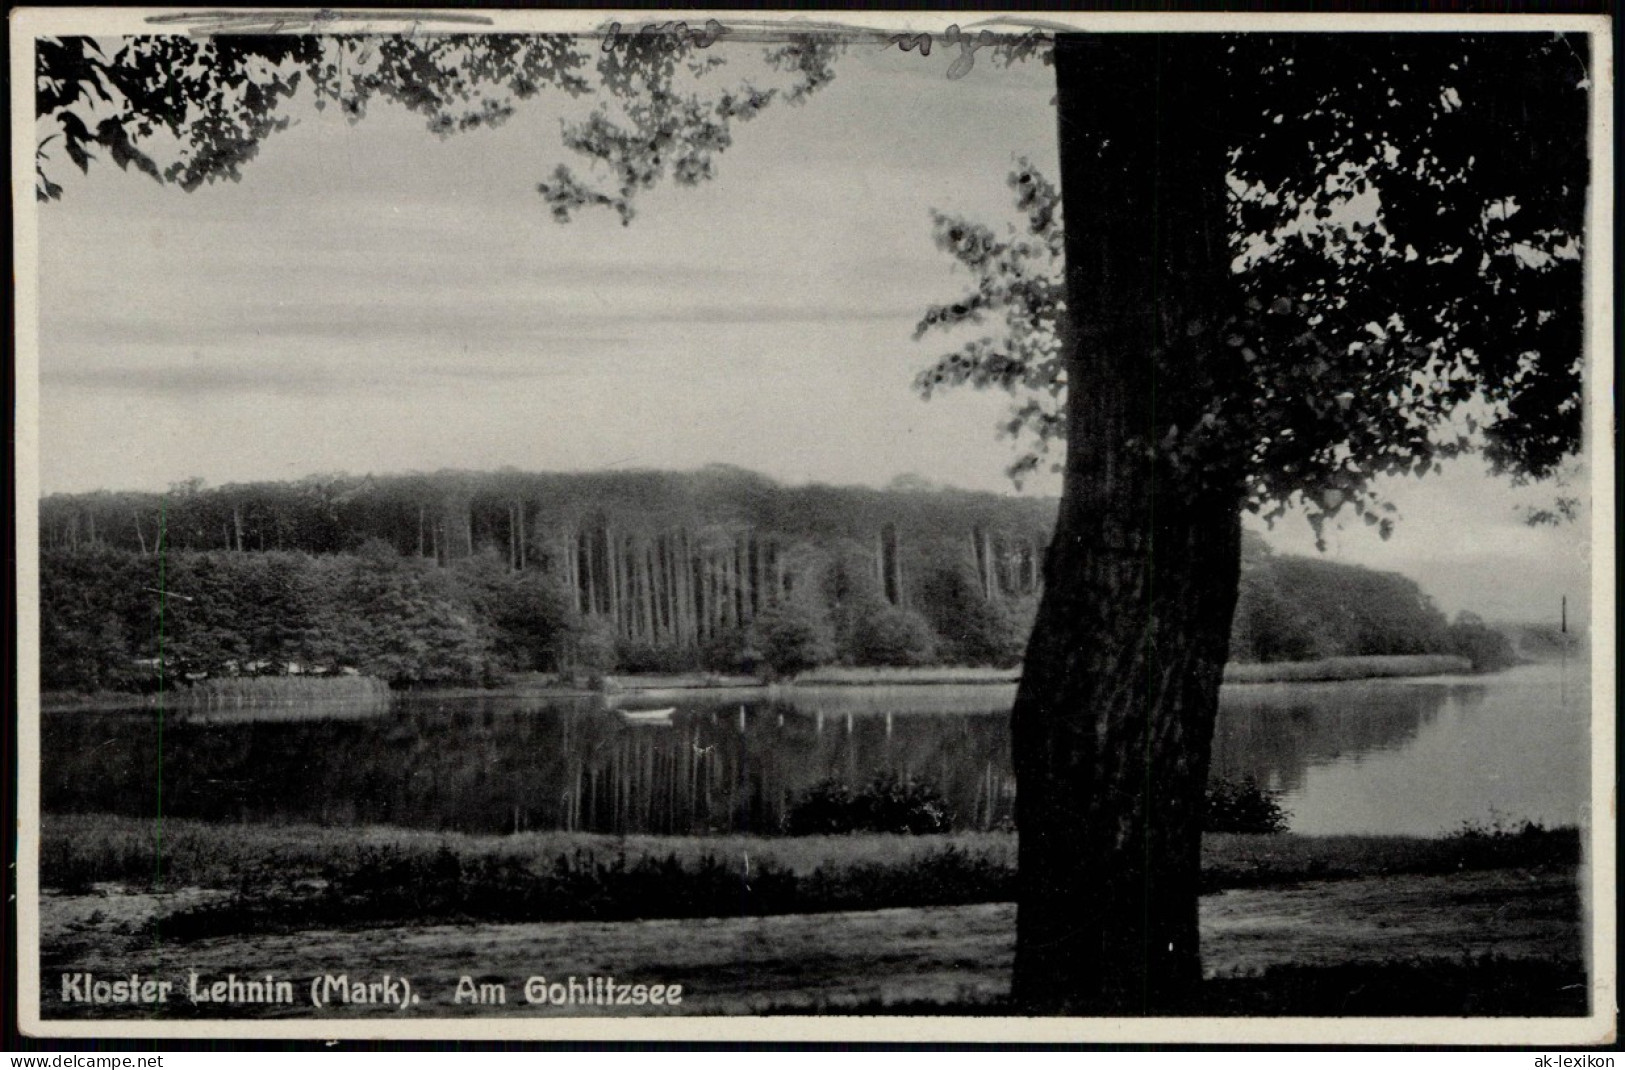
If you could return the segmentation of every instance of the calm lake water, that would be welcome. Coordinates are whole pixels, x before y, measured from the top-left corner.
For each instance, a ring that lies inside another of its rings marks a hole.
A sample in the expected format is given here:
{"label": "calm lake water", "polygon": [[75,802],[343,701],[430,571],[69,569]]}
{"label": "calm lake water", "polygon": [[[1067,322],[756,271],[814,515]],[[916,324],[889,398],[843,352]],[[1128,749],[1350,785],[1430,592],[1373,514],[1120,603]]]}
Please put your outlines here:
{"label": "calm lake water", "polygon": [[[671,725],[632,724],[597,699],[566,700],[500,693],[468,698],[409,696],[363,705],[315,705],[164,715],[161,752],[155,711],[48,713],[42,720],[42,798],[46,812],[156,813],[160,778],[164,815],[218,820],[393,825],[479,832],[550,829],[669,833],[775,830],[795,795],[827,777],[858,785],[885,771],[925,779],[947,795],[963,827],[995,827],[1008,820],[1015,800],[1006,717],[1013,686],[788,689],[770,697],[759,691],[638,696],[640,706],[676,706]],[[1470,821],[1584,822],[1589,786],[1589,666],[1530,665],[1488,677],[1226,687],[1215,740],[1215,773],[1251,776],[1281,792],[1295,832],[1442,834]]]}

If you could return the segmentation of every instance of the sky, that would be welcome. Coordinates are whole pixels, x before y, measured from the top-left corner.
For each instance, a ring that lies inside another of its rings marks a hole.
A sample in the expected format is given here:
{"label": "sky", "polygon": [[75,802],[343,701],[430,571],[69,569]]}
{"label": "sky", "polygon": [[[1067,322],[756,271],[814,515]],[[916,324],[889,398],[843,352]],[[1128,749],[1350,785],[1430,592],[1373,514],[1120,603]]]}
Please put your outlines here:
{"label": "sky", "polygon": [[[970,281],[931,242],[931,208],[998,223],[1013,217],[1006,177],[1019,156],[1057,173],[1052,71],[1037,63],[976,66],[960,80],[945,77],[952,57],[858,47],[839,63],[835,82],[799,108],[776,107],[738,131],[713,180],[696,188],[663,187],[643,196],[629,228],[607,211],[556,224],[534,186],[568,156],[559,146],[560,105],[543,94],[502,127],[436,139],[419,118],[378,103],[358,126],[299,102],[292,127],[268,140],[241,179],[186,194],[102,164],[85,176],[61,164],[62,201],[40,208],[40,487],[44,494],[104,489],[158,489],[195,476],[211,485],[340,471],[687,469],[722,461],[789,482],[883,485],[905,472],[941,484],[1008,493],[1013,446],[995,433],[1009,398],[966,390],[921,400],[910,381],[953,343],[944,336],[911,337],[925,306],[955,298]],[[1588,590],[1588,525],[1532,530],[1514,512],[1521,496],[1465,461],[1433,480],[1391,486],[1403,522],[1386,544],[1362,525],[1330,531],[1327,557],[1410,574],[1448,613],[1467,608],[1493,618],[1555,619],[1560,594],[1582,607]],[[1306,523],[1289,516],[1266,535],[1279,552],[1318,553]],[[1058,480],[1035,479],[1025,493],[1055,494]]]}

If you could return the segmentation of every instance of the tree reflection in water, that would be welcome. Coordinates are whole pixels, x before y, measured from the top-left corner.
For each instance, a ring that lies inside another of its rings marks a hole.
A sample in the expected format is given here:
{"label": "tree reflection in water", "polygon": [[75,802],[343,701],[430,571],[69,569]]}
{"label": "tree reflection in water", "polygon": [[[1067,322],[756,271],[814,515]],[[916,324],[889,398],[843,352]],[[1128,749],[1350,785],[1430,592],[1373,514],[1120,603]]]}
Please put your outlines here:
{"label": "tree reflection in water", "polygon": [[[161,773],[163,813],[168,817],[344,825],[377,824],[486,833],[538,830],[579,830],[616,833],[776,832],[796,795],[829,778],[860,787],[882,772],[929,782],[951,802],[960,828],[1007,827],[1015,801],[1008,735],[1009,686],[958,686],[839,688],[721,694],[673,693],[664,700],[678,709],[669,725],[633,725],[599,700],[542,700],[503,692],[470,698],[403,697],[372,706],[283,708],[214,714],[167,714],[160,743],[154,711],[52,714],[42,718],[42,803],[47,812],[101,812],[152,817]],[[1512,732],[1502,747],[1525,751],[1533,728],[1495,712],[1504,701],[1542,703],[1542,694],[1485,682],[1372,681],[1367,683],[1250,685],[1226,688],[1214,744],[1214,772],[1291,793],[1302,791],[1312,769],[1403,752],[1436,732],[1489,739]],[[1429,828],[1461,823],[1445,816]],[[1584,768],[1572,773],[1583,793]]]}
{"label": "tree reflection in water", "polygon": [[1213,774],[1232,777],[1253,776],[1265,787],[1291,792],[1302,788],[1309,766],[1354,755],[1404,748],[1451,703],[1469,712],[1483,702],[1483,689],[1475,685],[1418,685],[1376,681],[1327,685],[1273,684],[1233,686],[1225,690],[1213,744]]}

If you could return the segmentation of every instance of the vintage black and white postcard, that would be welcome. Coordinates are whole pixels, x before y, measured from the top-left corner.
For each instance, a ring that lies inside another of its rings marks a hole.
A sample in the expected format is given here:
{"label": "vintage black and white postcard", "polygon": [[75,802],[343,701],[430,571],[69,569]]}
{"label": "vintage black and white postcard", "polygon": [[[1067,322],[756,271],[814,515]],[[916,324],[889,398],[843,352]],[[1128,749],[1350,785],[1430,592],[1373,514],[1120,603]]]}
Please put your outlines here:
{"label": "vintage black and white postcard", "polygon": [[1611,50],[1606,18],[819,15],[218,12],[33,9],[13,15],[21,756],[18,956],[25,1030],[34,1036],[532,1038],[1595,1044],[1615,1029]]}

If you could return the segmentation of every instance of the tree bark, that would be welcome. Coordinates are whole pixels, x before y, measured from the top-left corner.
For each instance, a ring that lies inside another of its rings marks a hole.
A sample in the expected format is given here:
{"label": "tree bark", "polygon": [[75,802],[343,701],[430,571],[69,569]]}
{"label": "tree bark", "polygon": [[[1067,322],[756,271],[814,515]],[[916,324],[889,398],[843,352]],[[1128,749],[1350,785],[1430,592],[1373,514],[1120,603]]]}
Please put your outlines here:
{"label": "tree bark", "polygon": [[705,624],[701,639],[708,640],[717,635],[720,625],[717,569],[714,552],[701,548],[704,573],[702,589]]}
{"label": "tree bark", "polygon": [[597,595],[597,555],[596,550],[599,534],[598,528],[591,528],[582,534],[582,544],[585,556],[585,568],[587,616],[596,616],[601,612]]}
{"label": "tree bark", "polygon": [[681,531],[677,547],[678,566],[676,575],[679,586],[683,643],[685,647],[691,647],[697,643],[699,626],[695,592],[693,552],[687,528]]}
{"label": "tree bark", "polygon": [[651,644],[658,642],[654,580],[654,571],[652,565],[653,551],[649,542],[643,541],[636,547],[640,595],[642,606],[642,639]]}
{"label": "tree bark", "polygon": [[985,599],[991,602],[995,600],[997,595],[997,589],[992,538],[989,532],[983,530],[980,535],[981,544],[980,563],[980,572]]}
{"label": "tree bark", "polygon": [[[1239,576],[1241,481],[1224,466],[1183,464],[1165,446],[1169,430],[1197,427],[1207,404],[1240,374],[1221,337],[1232,290],[1227,225],[1220,39],[1205,34],[1058,36],[1056,56],[1069,311],[1067,467],[1055,538],[1047,554],[1042,598],[1012,716],[1020,845],[1015,997],[1028,1011],[1110,1015],[1172,1013],[1187,1009],[1201,977],[1197,917],[1202,809],[1219,689]],[[989,581],[999,582],[989,553]]]}
{"label": "tree bark", "polygon": [[665,616],[666,642],[681,648],[683,642],[680,591],[676,566],[676,542],[674,534],[667,532],[660,540],[662,579],[665,602]]}
{"label": "tree bark", "polygon": [[518,528],[519,562],[518,567],[522,570],[526,568],[528,563],[528,539],[526,531],[526,504],[522,501],[516,505]]}
{"label": "tree bark", "polygon": [[621,636],[621,604],[620,565],[617,540],[612,528],[606,525],[603,530],[602,538],[604,550],[605,581],[607,594],[607,610],[613,633],[618,640]]}
{"label": "tree bark", "polygon": [[736,628],[740,623],[739,607],[740,603],[740,587],[738,579],[737,538],[730,540],[723,561],[723,580],[725,584],[724,627],[730,629]]}

